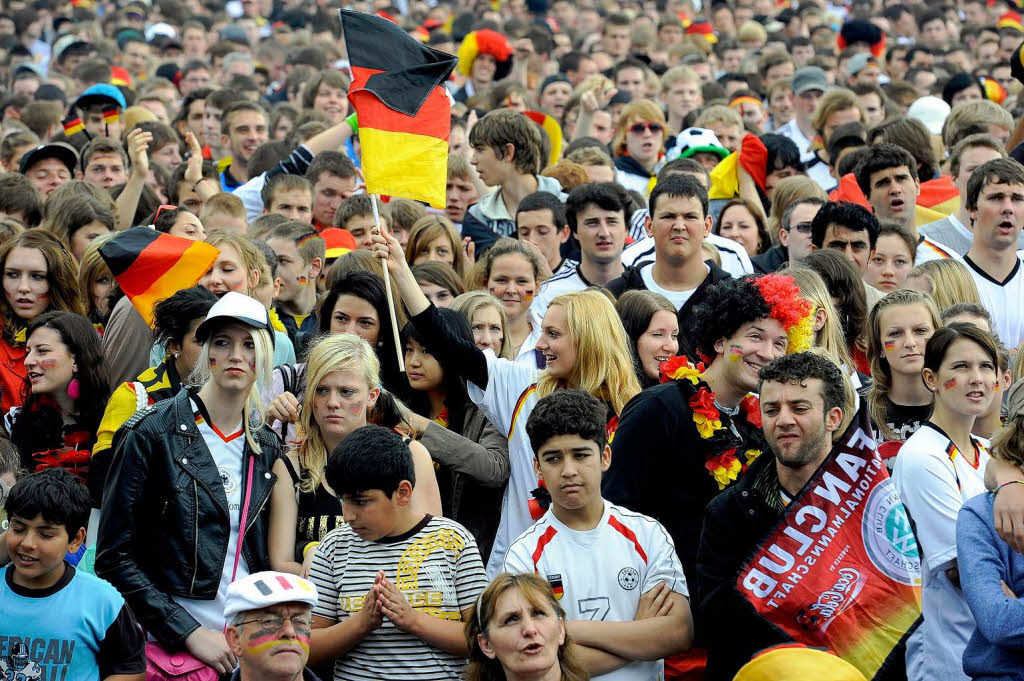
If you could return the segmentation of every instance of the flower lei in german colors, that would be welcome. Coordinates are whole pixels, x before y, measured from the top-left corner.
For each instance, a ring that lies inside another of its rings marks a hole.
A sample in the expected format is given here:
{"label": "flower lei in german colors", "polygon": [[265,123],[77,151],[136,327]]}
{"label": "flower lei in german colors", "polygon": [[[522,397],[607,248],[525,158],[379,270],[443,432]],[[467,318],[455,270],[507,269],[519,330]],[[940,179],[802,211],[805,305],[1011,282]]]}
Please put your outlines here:
{"label": "flower lei in german colors", "polygon": [[[726,446],[734,443],[735,439],[722,422],[720,412],[715,404],[715,395],[703,378],[703,373],[706,367],[702,361],[694,365],[684,356],[670,358],[661,365],[661,383],[673,380],[687,381],[693,386],[693,393],[688,400],[696,430],[702,439],[709,441],[711,453],[706,455],[704,467],[722,490],[737,480],[740,473],[745,472],[757,457],[762,453],[762,449],[750,448],[738,456],[736,446]],[[761,421],[758,398],[754,395],[749,395],[740,402],[740,411],[750,425],[757,429],[761,429]],[[722,447],[714,447],[715,442]]]}

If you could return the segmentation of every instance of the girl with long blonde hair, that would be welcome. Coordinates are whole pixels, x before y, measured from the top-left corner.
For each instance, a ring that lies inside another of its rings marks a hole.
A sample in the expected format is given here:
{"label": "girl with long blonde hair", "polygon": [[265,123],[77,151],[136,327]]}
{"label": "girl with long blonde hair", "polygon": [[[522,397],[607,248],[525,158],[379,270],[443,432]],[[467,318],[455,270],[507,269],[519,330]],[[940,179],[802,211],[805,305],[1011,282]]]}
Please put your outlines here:
{"label": "girl with long blonde hair", "polygon": [[782,269],[777,272],[792,277],[800,291],[802,297],[810,302],[814,307],[814,346],[822,349],[832,361],[849,372],[854,370],[855,366],[847,348],[842,325],[837,311],[824,281],[819,274],[810,268],[797,266]]}
{"label": "girl with long blonde hair", "polygon": [[[307,574],[315,545],[328,532],[339,524],[343,517],[340,500],[324,480],[324,470],[330,453],[348,434],[372,421],[387,427],[400,425],[399,411],[393,397],[381,388],[379,359],[368,343],[356,334],[341,333],[323,337],[311,346],[306,363],[306,394],[301,406],[297,427],[298,440],[274,466],[277,479],[271,500],[270,559],[273,569],[302,575]],[[441,515],[440,499],[430,455],[420,442],[410,441],[409,446],[416,474],[413,502],[422,513]]]}
{"label": "girl with long blonde hair", "polygon": [[881,440],[906,441],[930,416],[933,396],[922,381],[921,374],[924,364],[925,346],[935,331],[942,326],[935,303],[929,295],[912,290],[902,289],[886,295],[872,309],[869,316],[867,334],[867,355],[871,371],[872,384],[867,397],[869,412]]}
{"label": "girl with long blonde hair", "polygon": [[510,336],[508,316],[504,306],[492,295],[485,291],[470,291],[457,297],[450,307],[464,315],[470,323],[476,346],[482,350],[491,349],[498,358],[513,359],[511,353],[511,344],[504,341]]}
{"label": "girl with long blonde hair", "polygon": [[628,400],[640,391],[624,328],[610,299],[598,290],[584,290],[555,297],[540,324],[541,332],[535,348],[544,356],[546,367],[542,370],[500,358],[449,332],[419,288],[402,252],[400,243],[388,234],[374,236],[374,253],[386,263],[394,276],[412,322],[446,372],[457,374],[467,381],[469,395],[498,430],[508,434],[511,473],[503,505],[503,513],[488,565],[489,575],[496,574],[510,542],[532,524],[530,502],[538,482],[533,466],[534,452],[525,431],[527,418],[538,400],[561,387],[584,389],[607,404],[611,429]]}

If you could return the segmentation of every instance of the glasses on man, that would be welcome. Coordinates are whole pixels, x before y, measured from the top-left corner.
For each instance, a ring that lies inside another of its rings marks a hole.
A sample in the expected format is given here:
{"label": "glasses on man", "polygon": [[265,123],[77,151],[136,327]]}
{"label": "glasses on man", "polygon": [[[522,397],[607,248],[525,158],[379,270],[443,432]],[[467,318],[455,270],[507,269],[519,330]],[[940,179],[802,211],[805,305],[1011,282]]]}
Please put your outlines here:
{"label": "glasses on man", "polygon": [[804,235],[809,235],[812,233],[811,222],[806,222],[798,223],[787,228],[787,232],[793,229]]}
{"label": "glasses on man", "polygon": [[629,131],[637,135],[642,135],[645,131],[649,131],[653,134],[657,134],[663,131],[663,125],[657,122],[639,122],[630,126]]}
{"label": "glasses on man", "polygon": [[291,622],[293,629],[298,632],[307,632],[311,630],[312,616],[308,614],[302,615],[294,615],[288,618],[275,615],[268,615],[260,618],[239,622],[240,625],[256,623],[263,629],[270,629],[276,632],[281,630],[284,626],[286,619]]}

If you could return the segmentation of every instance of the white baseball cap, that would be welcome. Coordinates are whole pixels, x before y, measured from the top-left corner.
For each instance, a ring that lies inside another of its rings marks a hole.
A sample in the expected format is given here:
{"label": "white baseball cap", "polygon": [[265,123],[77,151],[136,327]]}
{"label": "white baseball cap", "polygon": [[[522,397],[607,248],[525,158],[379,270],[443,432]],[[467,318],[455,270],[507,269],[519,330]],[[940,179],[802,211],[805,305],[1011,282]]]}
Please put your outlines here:
{"label": "white baseball cap", "polygon": [[230,290],[222,296],[210,309],[205,319],[197,328],[195,332],[195,339],[201,343],[207,340],[215,328],[228,321],[236,321],[254,328],[267,330],[273,340],[275,334],[270,322],[268,312],[262,303],[244,294]]}
{"label": "white baseball cap", "polygon": [[283,603],[301,603],[312,607],[316,606],[318,595],[316,585],[310,581],[289,573],[265,571],[252,574],[231,583],[228,588],[224,608],[224,618],[229,621],[240,612],[256,610]]}

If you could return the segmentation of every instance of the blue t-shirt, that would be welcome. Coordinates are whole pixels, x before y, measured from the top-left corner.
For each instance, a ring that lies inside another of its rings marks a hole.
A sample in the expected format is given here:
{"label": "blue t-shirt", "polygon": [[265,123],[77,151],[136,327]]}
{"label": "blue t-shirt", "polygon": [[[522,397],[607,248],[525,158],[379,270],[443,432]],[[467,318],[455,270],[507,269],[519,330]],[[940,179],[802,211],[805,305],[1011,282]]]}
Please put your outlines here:
{"label": "blue t-shirt", "polygon": [[145,671],[144,635],[120,593],[109,583],[65,564],[65,574],[55,585],[46,589],[28,589],[13,583],[14,566],[7,567],[0,586],[0,678],[21,681],[97,681],[113,674],[138,674]]}

